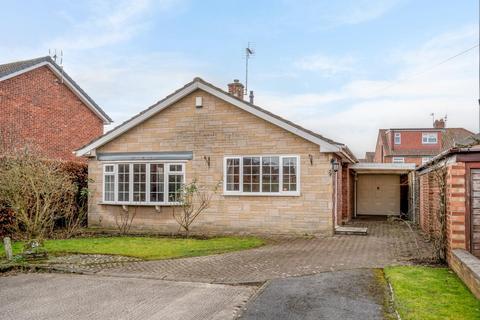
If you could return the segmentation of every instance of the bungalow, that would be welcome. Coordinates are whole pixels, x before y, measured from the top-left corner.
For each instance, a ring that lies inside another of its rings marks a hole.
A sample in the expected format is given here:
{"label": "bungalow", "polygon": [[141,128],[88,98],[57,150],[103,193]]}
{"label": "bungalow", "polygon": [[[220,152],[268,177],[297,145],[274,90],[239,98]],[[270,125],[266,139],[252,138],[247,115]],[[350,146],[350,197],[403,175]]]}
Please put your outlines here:
{"label": "bungalow", "polygon": [[196,179],[198,183],[212,188],[220,182],[223,187],[213,196],[210,207],[195,221],[192,232],[207,234],[242,233],[267,234],[333,234],[335,225],[340,224],[343,218],[351,215],[350,188],[341,188],[348,179],[348,165],[358,161],[346,146],[304,128],[243,100],[244,86],[237,80],[230,84],[227,92],[199,78],[195,78],[192,82],[110,131],[77,150],[76,155],[88,157],[91,197],[90,196],[89,225],[108,227],[115,226],[115,216],[122,210],[135,210],[136,214],[131,229],[168,233],[177,232],[178,226],[172,216],[177,201],[179,185]]}

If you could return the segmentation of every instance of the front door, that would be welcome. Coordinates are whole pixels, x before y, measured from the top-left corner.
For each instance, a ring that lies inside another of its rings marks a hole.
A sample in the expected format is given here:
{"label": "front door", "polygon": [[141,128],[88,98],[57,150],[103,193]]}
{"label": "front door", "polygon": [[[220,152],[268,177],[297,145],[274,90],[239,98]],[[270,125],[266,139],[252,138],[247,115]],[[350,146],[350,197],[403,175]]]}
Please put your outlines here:
{"label": "front door", "polygon": [[471,201],[470,210],[471,216],[470,220],[471,224],[470,229],[470,233],[471,253],[476,256],[480,258],[480,169],[471,169],[470,175],[471,179]]}

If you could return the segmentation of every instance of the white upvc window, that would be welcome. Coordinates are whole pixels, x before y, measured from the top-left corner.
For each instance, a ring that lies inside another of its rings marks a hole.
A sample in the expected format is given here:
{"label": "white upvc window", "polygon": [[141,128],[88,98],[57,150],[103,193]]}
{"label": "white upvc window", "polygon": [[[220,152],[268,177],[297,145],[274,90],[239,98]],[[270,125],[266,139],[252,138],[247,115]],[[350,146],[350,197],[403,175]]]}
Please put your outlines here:
{"label": "white upvc window", "polygon": [[300,158],[296,155],[266,155],[264,156],[226,156],[224,159],[224,195],[230,195],[300,195]]}
{"label": "white upvc window", "polygon": [[394,144],[399,145],[401,144],[401,133],[399,132],[395,132],[394,135]]}
{"label": "white upvc window", "polygon": [[107,202],[110,201],[114,201],[115,199],[115,189],[116,191],[115,184],[115,166],[113,165],[104,165],[104,169],[103,190],[103,201]]}
{"label": "white upvc window", "polygon": [[405,161],[404,157],[393,157],[392,162],[393,163],[405,163]]}
{"label": "white upvc window", "polygon": [[422,133],[422,144],[437,144],[438,140],[438,133],[435,132],[431,133],[429,132],[425,133],[426,132]]}
{"label": "white upvc window", "polygon": [[139,162],[127,163],[121,162],[115,163],[104,164],[103,183],[103,202],[108,204],[145,205],[173,205],[177,204],[181,193],[181,189],[185,182],[185,163]]}
{"label": "white upvc window", "polygon": [[426,163],[432,159],[434,157],[430,156],[426,156],[428,157],[422,157],[422,165]]}

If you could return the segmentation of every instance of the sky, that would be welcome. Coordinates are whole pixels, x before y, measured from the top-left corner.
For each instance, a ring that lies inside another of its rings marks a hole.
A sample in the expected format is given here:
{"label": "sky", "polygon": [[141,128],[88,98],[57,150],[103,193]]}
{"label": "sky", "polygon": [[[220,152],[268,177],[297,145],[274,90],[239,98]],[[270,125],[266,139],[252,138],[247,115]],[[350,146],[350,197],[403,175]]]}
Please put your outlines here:
{"label": "sky", "polygon": [[447,116],[447,127],[463,127],[478,133],[478,4],[476,0],[345,0],[211,1],[165,0],[109,1],[97,0],[75,1],[47,0],[41,1],[3,1],[0,21],[0,64],[47,55],[50,50],[63,51],[63,64],[66,71],[111,117],[117,125],[151,105],[198,76],[222,88],[237,77],[243,82],[245,77],[244,49],[250,41],[256,53],[250,61],[249,90],[255,91],[255,104],[327,137],[346,144],[359,157],[374,149],[379,128],[418,127],[432,127],[432,112],[436,118]]}

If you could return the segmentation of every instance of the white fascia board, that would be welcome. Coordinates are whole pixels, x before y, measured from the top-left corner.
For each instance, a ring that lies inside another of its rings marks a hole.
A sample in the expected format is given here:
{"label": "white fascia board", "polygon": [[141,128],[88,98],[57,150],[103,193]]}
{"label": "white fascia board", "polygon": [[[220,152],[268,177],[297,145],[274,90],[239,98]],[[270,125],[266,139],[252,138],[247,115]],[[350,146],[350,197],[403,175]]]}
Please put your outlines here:
{"label": "white fascia board", "polygon": [[105,116],[97,110],[97,108],[91,104],[89,100],[85,98],[85,96],[79,91],[76,88],[67,78],[63,76],[61,72],[53,65],[49,61],[44,61],[27,68],[21,70],[16,72],[12,73],[0,78],[0,81],[6,80],[22,74],[43,66],[47,66],[49,69],[55,73],[57,77],[61,78],[70,90],[91,110],[99,117],[103,120],[104,124],[110,124],[111,122],[109,119],[105,118]]}
{"label": "white fascia board", "polygon": [[186,87],[177,93],[178,94],[173,95],[130,121],[114,129],[99,139],[88,145],[74,152],[78,156],[83,156],[88,154],[89,152],[110,141],[127,131],[146,120],[157,113],[199,88],[198,87],[198,83],[194,82],[190,86]]}
{"label": "white fascia board", "polygon": [[85,155],[90,151],[108,142],[132,128],[184,97],[194,91],[200,89],[244,110],[262,119],[278,126],[292,133],[320,146],[320,153],[342,152],[341,148],[324,140],[314,136],[289,124],[252,107],[245,103],[229,95],[209,86],[195,80],[195,82],[153,107],[149,110],[125,124],[118,127],[91,144],[83,148],[76,151],[76,156],[81,156]]}
{"label": "white fascia board", "polygon": [[202,83],[199,83],[198,87],[203,90],[225,101],[238,107],[243,110],[248,112],[258,117],[282,128],[294,134],[303,138],[320,146],[320,152],[324,153],[331,152],[339,152],[340,148],[324,140],[314,136],[289,124],[252,107],[245,103],[231,96]]}

